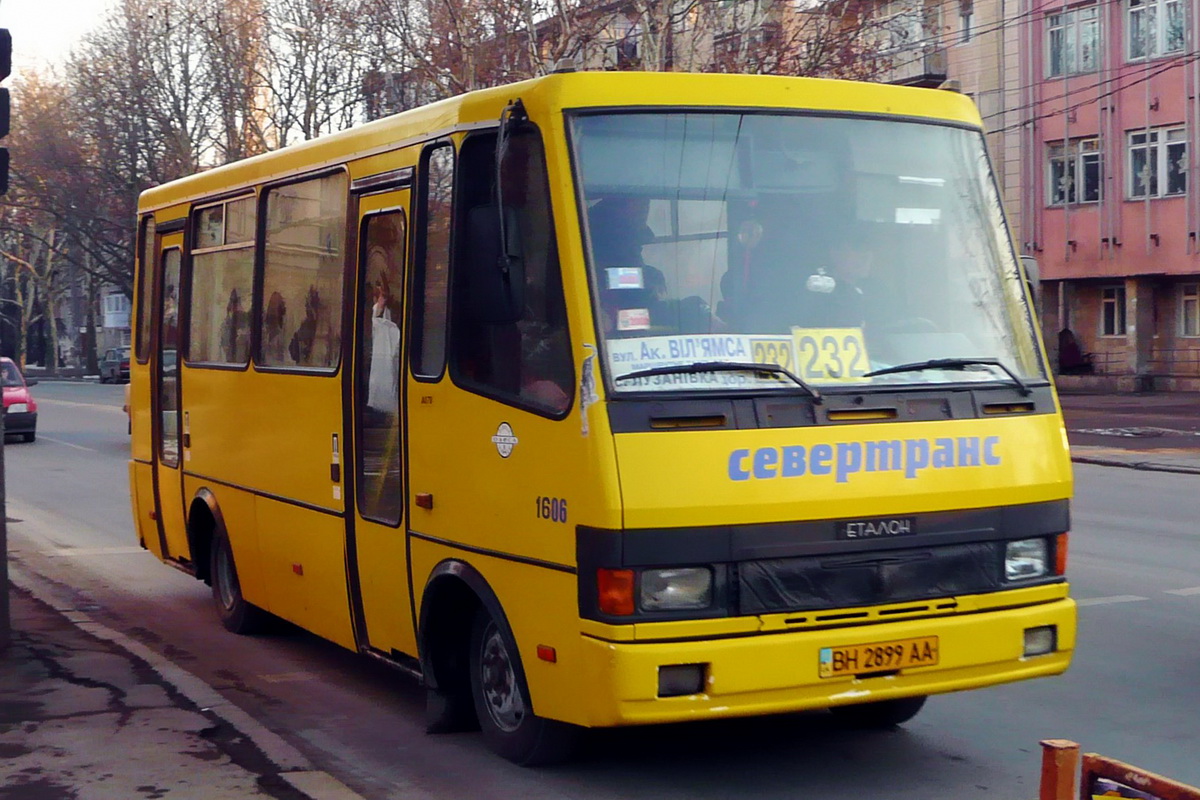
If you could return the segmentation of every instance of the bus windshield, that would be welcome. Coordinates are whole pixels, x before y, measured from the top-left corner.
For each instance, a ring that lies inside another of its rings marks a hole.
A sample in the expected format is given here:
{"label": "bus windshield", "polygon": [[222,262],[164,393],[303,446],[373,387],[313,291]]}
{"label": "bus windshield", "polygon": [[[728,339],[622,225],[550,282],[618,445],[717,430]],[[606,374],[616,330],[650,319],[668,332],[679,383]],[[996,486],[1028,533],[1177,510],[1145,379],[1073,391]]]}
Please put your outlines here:
{"label": "bus windshield", "polygon": [[[570,129],[595,309],[611,391],[796,390],[795,378],[822,388],[976,383],[1027,383],[1047,380],[1029,308],[979,130],[929,122],[811,114],[640,112],[572,115]],[[772,364],[792,374],[736,368],[750,364]]]}

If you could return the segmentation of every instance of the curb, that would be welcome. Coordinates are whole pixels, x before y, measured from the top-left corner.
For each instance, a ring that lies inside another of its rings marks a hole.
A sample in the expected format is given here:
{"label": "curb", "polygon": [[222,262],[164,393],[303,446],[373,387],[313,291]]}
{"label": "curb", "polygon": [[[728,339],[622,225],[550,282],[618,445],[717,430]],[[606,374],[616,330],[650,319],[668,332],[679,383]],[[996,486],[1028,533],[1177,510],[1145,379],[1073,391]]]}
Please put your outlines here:
{"label": "curb", "polygon": [[1200,466],[1179,465],[1145,461],[1128,461],[1083,455],[1079,456],[1071,456],[1072,462],[1103,466],[1124,468],[1145,471],[1151,471],[1184,474],[1200,475]]}
{"label": "curb", "polygon": [[250,741],[276,769],[278,777],[312,800],[365,800],[361,796],[329,774],[318,770],[299,750],[224,697],[206,682],[137,641],[96,621],[81,611],[62,608],[61,601],[26,572],[10,562],[9,582],[42,603],[90,636],[107,642],[146,664],[174,691],[196,706],[199,711],[226,724]]}

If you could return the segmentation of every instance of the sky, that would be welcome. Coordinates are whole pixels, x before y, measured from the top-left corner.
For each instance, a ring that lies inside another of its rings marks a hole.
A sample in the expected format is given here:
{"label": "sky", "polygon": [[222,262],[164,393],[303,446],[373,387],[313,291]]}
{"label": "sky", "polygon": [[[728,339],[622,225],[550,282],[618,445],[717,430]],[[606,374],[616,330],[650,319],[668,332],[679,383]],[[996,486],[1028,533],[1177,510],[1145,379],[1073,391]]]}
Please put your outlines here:
{"label": "sky", "polygon": [[10,29],[13,39],[13,74],[18,78],[23,70],[61,64],[71,48],[88,31],[100,23],[107,8],[114,0],[0,0],[0,27]]}

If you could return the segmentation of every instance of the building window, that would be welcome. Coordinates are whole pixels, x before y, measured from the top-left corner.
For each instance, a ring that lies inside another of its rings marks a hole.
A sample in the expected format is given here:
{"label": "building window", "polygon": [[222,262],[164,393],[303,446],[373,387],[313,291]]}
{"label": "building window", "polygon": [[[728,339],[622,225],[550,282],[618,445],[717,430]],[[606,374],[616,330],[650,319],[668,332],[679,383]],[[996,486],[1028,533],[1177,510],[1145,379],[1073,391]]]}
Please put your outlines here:
{"label": "building window", "polygon": [[1048,181],[1047,196],[1049,205],[1060,205],[1099,202],[1102,180],[1102,163],[1098,139],[1092,138],[1050,144],[1048,148]]}
{"label": "building window", "polygon": [[927,30],[936,29],[936,25],[929,25],[926,11],[919,0],[888,0],[880,5],[877,14],[877,35],[879,48],[885,52],[915,47],[926,44]]}
{"label": "building window", "polygon": [[1098,70],[1100,41],[1098,9],[1095,5],[1046,16],[1046,77],[1092,72]]}
{"label": "building window", "polygon": [[1185,284],[1180,287],[1179,313],[1180,317],[1180,332],[1183,337],[1200,337],[1200,284]]}
{"label": "building window", "polygon": [[1124,336],[1126,332],[1126,294],[1124,286],[1112,286],[1102,289],[1101,335],[1106,336]]}
{"label": "building window", "polygon": [[1126,13],[1126,43],[1127,61],[1142,60],[1180,52],[1184,49],[1184,0],[1127,0]]}
{"label": "building window", "polygon": [[1169,129],[1141,130],[1128,133],[1128,198],[1133,199],[1179,195],[1186,191],[1187,154],[1185,128],[1178,127]]}
{"label": "building window", "polygon": [[959,43],[967,43],[972,39],[973,17],[973,0],[960,0],[959,10],[960,30]]}

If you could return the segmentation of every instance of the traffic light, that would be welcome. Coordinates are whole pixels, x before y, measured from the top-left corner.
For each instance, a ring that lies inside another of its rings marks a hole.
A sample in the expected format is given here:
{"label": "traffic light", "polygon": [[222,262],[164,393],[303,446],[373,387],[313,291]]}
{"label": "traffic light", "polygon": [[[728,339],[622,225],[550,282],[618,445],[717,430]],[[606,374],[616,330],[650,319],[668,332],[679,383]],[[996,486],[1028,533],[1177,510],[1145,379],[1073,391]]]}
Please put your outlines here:
{"label": "traffic light", "polygon": [[[10,31],[6,29],[0,29],[0,81],[8,78],[11,72],[12,41]],[[10,130],[10,97],[8,88],[0,88],[0,138],[6,137]],[[0,147],[0,196],[8,191],[9,177],[9,153],[7,147]]]}

